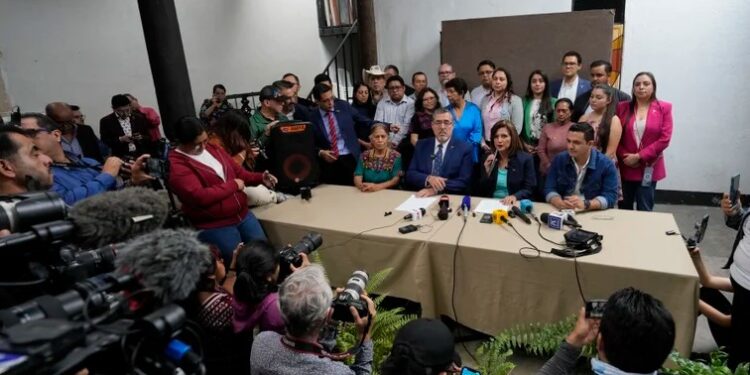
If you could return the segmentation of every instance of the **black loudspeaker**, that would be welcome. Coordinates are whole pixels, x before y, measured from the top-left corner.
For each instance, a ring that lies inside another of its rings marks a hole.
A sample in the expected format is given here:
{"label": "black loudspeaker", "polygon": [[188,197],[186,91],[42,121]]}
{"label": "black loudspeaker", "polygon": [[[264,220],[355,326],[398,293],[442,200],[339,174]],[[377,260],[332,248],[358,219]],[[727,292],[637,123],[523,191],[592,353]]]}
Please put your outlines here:
{"label": "black loudspeaker", "polygon": [[278,178],[277,190],[287,194],[299,194],[300,187],[311,187],[318,184],[320,171],[315,151],[312,124],[308,122],[286,121],[278,124],[272,130],[266,148],[267,154],[270,160],[271,173]]}

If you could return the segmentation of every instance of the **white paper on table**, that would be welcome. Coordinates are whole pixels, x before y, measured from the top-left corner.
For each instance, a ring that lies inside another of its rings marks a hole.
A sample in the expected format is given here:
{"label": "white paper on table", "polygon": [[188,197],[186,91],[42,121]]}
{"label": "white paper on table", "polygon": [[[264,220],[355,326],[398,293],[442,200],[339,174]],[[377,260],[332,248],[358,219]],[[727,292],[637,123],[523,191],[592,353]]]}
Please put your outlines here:
{"label": "white paper on table", "polygon": [[426,209],[430,206],[437,200],[437,197],[431,197],[419,198],[412,195],[410,197],[395,209],[395,211],[409,212],[418,211],[422,208]]}
{"label": "white paper on table", "polygon": [[509,206],[502,204],[499,199],[482,199],[479,203],[474,210],[474,212],[481,213],[487,213],[491,214],[495,210],[504,210],[508,211]]}

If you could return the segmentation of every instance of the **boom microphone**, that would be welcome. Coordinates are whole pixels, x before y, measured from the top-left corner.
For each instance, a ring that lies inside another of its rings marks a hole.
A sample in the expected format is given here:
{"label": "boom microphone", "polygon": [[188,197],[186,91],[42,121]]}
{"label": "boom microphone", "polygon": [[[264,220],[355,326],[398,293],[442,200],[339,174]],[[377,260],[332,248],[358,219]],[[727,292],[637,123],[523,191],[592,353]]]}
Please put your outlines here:
{"label": "boom microphone", "polygon": [[518,207],[512,204],[511,208],[512,212],[518,217],[522,219],[526,224],[531,224],[531,221],[529,217]]}
{"label": "boom microphone", "polygon": [[123,246],[121,253],[116,262],[119,273],[134,273],[142,286],[153,291],[155,296],[165,304],[186,299],[196,288],[197,284],[201,277],[211,266],[214,261],[208,246],[198,240],[196,231],[188,229],[160,229],[131,240]]}
{"label": "boom microphone", "polygon": [[446,220],[448,219],[449,207],[450,202],[449,201],[449,197],[446,195],[442,195],[440,198],[439,202],[439,206],[438,219],[441,220]]}
{"label": "boom microphone", "polygon": [[93,196],[81,201],[72,207],[69,217],[75,223],[77,243],[85,247],[99,247],[112,243],[125,241],[142,234],[148,233],[162,226],[168,217],[169,207],[167,200],[159,193],[150,189],[138,187],[133,187],[101,194]]}

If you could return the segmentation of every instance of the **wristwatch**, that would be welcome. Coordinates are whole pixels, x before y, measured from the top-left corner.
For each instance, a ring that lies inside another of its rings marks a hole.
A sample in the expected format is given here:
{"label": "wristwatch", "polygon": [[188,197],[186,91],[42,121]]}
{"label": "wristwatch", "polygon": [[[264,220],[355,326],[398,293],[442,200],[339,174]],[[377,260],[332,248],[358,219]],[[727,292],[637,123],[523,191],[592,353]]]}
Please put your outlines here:
{"label": "wristwatch", "polygon": [[590,200],[586,199],[584,201],[584,208],[585,210],[589,210],[591,205],[591,204]]}

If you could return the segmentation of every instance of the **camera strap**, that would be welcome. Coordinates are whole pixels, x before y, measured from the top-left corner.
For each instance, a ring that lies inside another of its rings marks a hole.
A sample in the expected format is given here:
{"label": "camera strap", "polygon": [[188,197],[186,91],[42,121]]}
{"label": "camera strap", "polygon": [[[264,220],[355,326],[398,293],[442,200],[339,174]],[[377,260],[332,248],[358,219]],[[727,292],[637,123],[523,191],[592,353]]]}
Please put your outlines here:
{"label": "camera strap", "polygon": [[[286,347],[297,352],[311,354],[315,355],[321,358],[328,358],[335,361],[343,361],[358,353],[363,344],[365,339],[364,335],[357,345],[345,352],[335,353],[328,353],[320,344],[300,340],[293,338],[288,335],[281,336],[281,343]],[[371,319],[368,319],[368,322],[364,332],[369,332],[371,325]]]}

